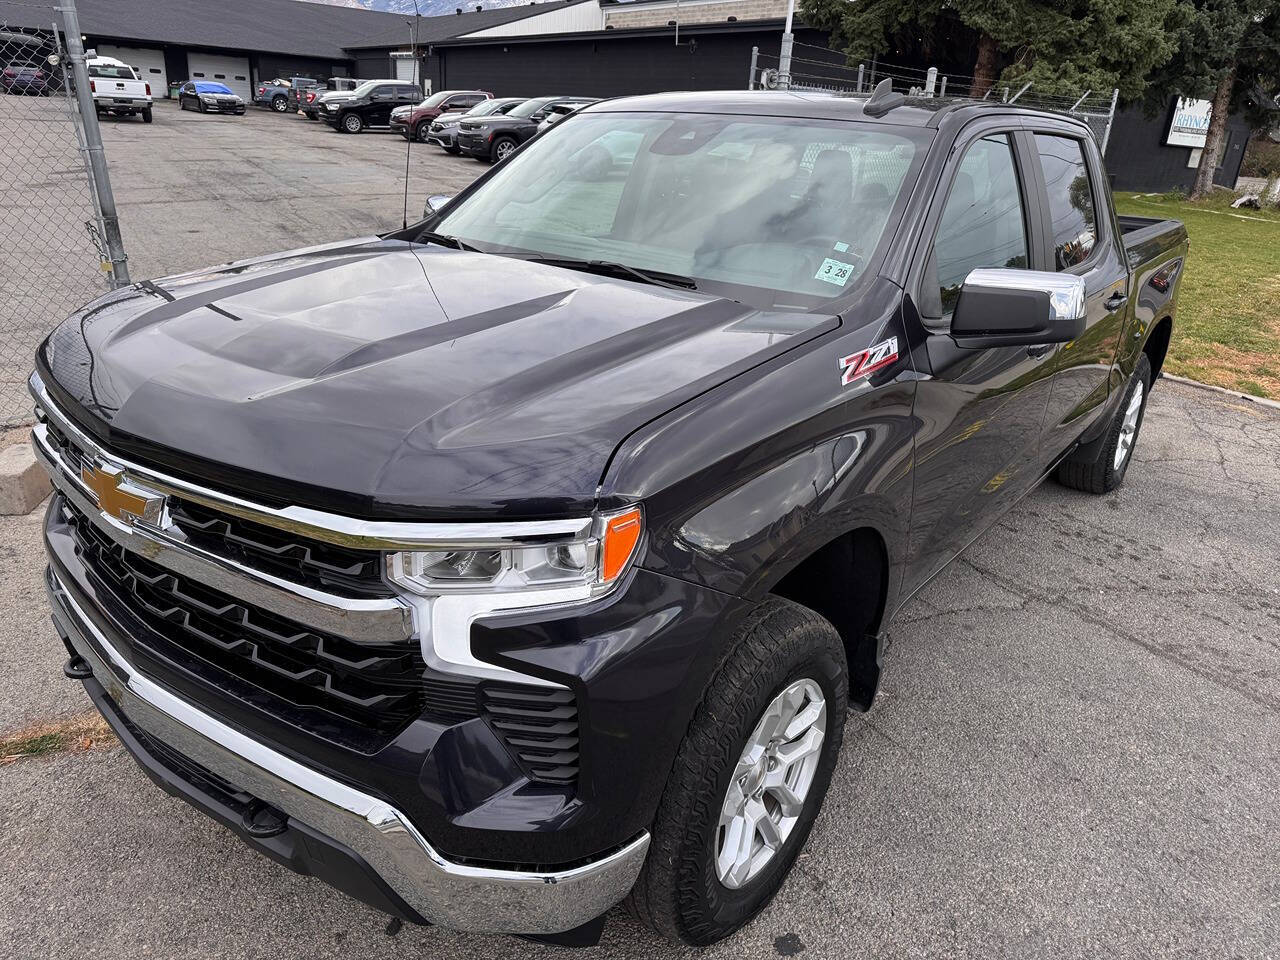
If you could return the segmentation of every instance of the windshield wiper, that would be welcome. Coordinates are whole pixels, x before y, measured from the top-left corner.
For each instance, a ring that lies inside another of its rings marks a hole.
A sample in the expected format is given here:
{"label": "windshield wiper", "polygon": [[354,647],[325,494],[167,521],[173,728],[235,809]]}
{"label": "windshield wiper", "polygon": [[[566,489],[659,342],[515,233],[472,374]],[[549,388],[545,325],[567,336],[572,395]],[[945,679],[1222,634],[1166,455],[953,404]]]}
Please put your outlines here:
{"label": "windshield wiper", "polygon": [[696,281],[691,277],[665,272],[638,268],[620,263],[598,260],[585,260],[568,258],[528,257],[530,261],[607,276],[626,277],[650,284],[676,289],[697,289]]}
{"label": "windshield wiper", "polygon": [[433,243],[455,249],[473,252],[481,252],[475,247],[455,237],[424,230],[418,234],[417,238],[419,242]]}

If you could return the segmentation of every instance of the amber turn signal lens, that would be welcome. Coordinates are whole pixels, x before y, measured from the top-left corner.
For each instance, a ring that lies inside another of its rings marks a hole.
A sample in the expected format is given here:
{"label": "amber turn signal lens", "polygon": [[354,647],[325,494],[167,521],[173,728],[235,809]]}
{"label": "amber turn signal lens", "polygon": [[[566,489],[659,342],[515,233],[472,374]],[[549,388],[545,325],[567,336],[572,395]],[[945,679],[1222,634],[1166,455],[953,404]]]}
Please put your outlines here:
{"label": "amber turn signal lens", "polygon": [[636,508],[608,519],[605,527],[601,573],[602,583],[609,583],[618,577],[626,566],[636,548],[642,532],[643,524],[641,511]]}

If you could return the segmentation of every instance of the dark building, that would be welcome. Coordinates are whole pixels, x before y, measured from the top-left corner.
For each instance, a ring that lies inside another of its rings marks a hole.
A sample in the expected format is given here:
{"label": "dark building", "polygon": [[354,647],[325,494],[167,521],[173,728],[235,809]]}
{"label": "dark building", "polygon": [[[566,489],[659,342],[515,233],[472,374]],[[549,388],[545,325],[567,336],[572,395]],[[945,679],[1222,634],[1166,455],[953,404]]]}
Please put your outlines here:
{"label": "dark building", "polygon": [[[1166,143],[1174,110],[1175,98],[1171,98],[1168,110],[1151,118],[1137,106],[1119,110],[1114,122],[1105,157],[1113,189],[1125,191],[1160,192],[1191,189],[1195,178],[1199,152],[1188,146],[1171,146]],[[1226,144],[1215,172],[1214,183],[1233,188],[1238,178],[1252,129],[1242,116],[1236,115],[1228,119]]]}

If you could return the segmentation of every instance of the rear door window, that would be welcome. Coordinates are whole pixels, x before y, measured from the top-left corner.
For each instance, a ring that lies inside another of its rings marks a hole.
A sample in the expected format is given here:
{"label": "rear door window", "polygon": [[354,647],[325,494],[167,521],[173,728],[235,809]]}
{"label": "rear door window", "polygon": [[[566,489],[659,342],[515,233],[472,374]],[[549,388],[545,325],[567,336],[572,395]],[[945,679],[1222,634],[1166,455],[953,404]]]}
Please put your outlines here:
{"label": "rear door window", "polygon": [[1058,271],[1071,269],[1087,260],[1097,245],[1097,223],[1095,202],[1082,143],[1074,138],[1045,134],[1035,134],[1035,141],[1044,177],[1050,213],[1055,265]]}

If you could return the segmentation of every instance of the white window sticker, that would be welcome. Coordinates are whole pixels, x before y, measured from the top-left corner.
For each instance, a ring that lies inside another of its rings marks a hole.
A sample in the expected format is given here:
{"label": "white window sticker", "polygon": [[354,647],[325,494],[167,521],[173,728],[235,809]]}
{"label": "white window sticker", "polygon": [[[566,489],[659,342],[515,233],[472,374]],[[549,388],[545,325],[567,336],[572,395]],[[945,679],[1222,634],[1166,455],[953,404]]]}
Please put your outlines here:
{"label": "white window sticker", "polygon": [[847,252],[849,248],[848,244],[844,242],[836,242],[834,245],[834,251],[843,253]]}
{"label": "white window sticker", "polygon": [[827,258],[823,262],[816,274],[814,279],[819,280],[843,287],[851,277],[854,269],[853,265],[845,262]]}

